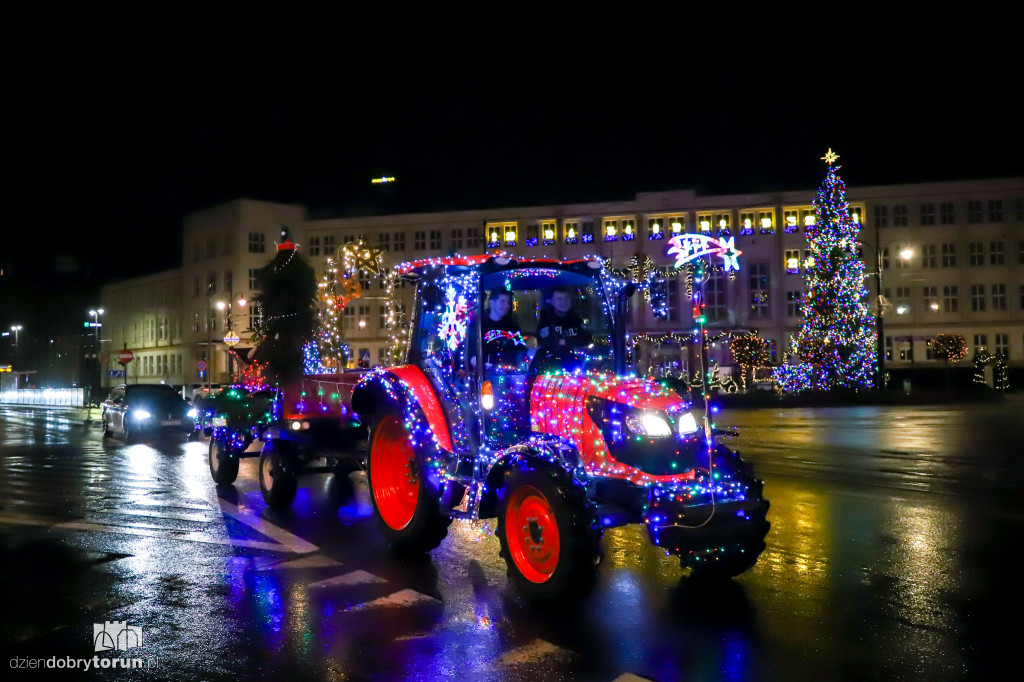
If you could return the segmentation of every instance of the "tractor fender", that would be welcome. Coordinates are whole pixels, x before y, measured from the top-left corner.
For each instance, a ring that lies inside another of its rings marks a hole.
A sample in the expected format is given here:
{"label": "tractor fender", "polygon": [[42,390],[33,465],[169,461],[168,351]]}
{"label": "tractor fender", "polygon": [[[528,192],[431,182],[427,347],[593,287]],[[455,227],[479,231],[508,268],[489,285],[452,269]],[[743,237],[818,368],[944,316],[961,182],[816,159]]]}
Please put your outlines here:
{"label": "tractor fender", "polygon": [[534,435],[526,442],[512,446],[497,453],[487,471],[478,514],[479,518],[490,518],[496,516],[499,503],[498,494],[502,487],[507,473],[514,469],[535,466],[553,467],[563,473],[570,483],[587,488],[589,483],[589,477],[584,468],[581,456],[573,444],[565,439],[555,437]]}
{"label": "tractor fender", "polygon": [[372,415],[384,405],[398,405],[403,411],[407,418],[413,417],[410,411],[418,407],[433,439],[441,450],[448,453],[453,451],[451,435],[443,410],[436,394],[422,370],[411,365],[383,369],[379,369],[369,374],[357,384],[352,393],[352,409],[367,423],[371,422]]}

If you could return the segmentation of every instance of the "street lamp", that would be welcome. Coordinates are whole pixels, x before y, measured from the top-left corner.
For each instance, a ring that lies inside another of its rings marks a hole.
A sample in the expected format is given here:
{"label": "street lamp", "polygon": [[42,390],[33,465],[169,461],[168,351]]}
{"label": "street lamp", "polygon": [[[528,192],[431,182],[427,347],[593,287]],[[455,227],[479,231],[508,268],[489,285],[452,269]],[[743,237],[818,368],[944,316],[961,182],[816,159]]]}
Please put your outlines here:
{"label": "street lamp", "polygon": [[102,326],[99,319],[104,313],[104,308],[90,309],[88,313],[93,319],[92,326],[94,330],[94,357],[96,368],[96,374],[94,387],[98,396],[102,380],[101,371],[101,367],[99,358],[100,342],[99,328]]}
{"label": "street lamp", "polygon": [[227,365],[229,380],[233,374],[233,361],[231,355],[231,349],[242,340],[233,330],[232,309],[233,303],[243,309],[249,302],[242,296],[229,295],[228,301],[220,300],[215,303],[218,310],[225,312],[225,335],[222,340],[228,348],[226,352],[227,358]]}
{"label": "street lamp", "polygon": [[16,367],[19,363],[18,362],[18,353],[19,345],[18,341],[19,337],[19,332],[23,329],[23,325],[17,324],[11,326],[11,331],[13,331],[15,336],[15,358],[14,363]]}
{"label": "street lamp", "polygon": [[[880,391],[883,387],[885,359],[884,322],[882,304],[882,296],[883,250],[879,245],[879,231],[876,223],[875,232],[876,269],[875,275],[877,292],[876,303],[876,326],[877,334],[876,345],[877,363],[878,369],[877,373],[876,386]],[[898,253],[900,259],[905,262],[913,258],[915,254],[914,250],[908,246],[904,246]],[[895,240],[886,245],[885,249],[901,240]],[[865,241],[860,243],[866,246]]]}

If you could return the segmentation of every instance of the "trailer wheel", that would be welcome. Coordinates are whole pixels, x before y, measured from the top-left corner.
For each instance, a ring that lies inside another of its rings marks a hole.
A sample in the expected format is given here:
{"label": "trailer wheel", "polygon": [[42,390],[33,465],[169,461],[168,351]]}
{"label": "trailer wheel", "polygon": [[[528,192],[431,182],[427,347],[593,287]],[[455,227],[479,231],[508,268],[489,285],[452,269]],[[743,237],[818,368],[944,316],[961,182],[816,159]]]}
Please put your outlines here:
{"label": "trailer wheel", "polygon": [[366,469],[374,512],[392,549],[401,554],[419,554],[436,548],[447,534],[451,519],[441,513],[438,499],[427,487],[410,436],[396,407],[384,409],[375,419],[370,435]]}
{"label": "trailer wheel", "polygon": [[236,480],[239,469],[239,459],[236,453],[232,453],[222,439],[216,438],[210,441],[208,452],[209,465],[212,478],[219,485],[227,485],[232,483]]}
{"label": "trailer wheel", "polygon": [[582,596],[592,587],[601,557],[601,532],[583,490],[569,481],[565,475],[551,467],[537,468],[525,466],[510,470],[499,494],[498,523],[497,529],[502,555],[508,565],[508,575],[518,591],[531,599],[548,601]]}
{"label": "trailer wheel", "polygon": [[287,508],[295,498],[297,490],[297,469],[298,463],[295,457],[289,456],[291,448],[283,442],[278,441],[265,444],[260,457],[259,466],[259,476],[260,488],[264,499],[268,506],[279,509]]}

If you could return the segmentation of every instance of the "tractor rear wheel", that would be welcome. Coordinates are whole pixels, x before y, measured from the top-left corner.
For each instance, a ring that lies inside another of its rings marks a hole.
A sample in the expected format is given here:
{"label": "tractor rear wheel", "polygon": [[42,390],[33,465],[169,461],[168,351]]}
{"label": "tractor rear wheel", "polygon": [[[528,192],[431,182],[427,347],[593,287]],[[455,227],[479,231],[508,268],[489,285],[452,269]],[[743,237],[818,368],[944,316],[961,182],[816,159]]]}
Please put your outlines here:
{"label": "tractor rear wheel", "polygon": [[214,438],[210,440],[208,456],[211,475],[215,483],[219,485],[229,485],[236,480],[239,469],[239,459],[236,453],[232,453],[223,440],[218,438]]}

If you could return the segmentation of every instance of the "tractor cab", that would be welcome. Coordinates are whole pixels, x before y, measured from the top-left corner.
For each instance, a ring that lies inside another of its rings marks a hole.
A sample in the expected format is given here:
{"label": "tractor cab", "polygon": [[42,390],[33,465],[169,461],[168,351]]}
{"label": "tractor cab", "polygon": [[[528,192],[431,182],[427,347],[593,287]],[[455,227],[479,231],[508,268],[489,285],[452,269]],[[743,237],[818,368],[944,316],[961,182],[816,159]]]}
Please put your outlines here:
{"label": "tractor cab", "polygon": [[408,361],[423,371],[440,398],[458,450],[474,452],[482,445],[496,450],[521,441],[531,433],[529,395],[537,376],[556,374],[586,375],[622,372],[624,364],[624,331],[620,311],[633,287],[613,279],[598,260],[564,262],[537,259],[519,260],[499,256],[473,259],[451,258],[411,267],[408,274],[417,280],[413,330]]}

